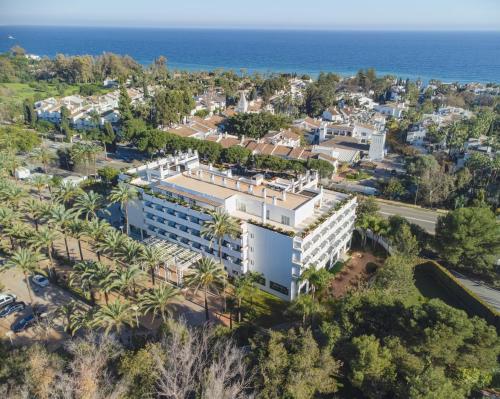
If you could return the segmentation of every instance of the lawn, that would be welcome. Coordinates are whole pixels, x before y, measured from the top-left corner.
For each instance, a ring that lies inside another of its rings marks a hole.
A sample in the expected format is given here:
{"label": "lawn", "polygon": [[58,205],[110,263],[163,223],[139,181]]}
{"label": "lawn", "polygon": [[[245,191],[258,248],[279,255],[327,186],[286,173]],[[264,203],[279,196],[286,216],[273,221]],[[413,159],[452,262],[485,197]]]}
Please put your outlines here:
{"label": "lawn", "polygon": [[359,170],[361,171],[355,171],[352,173],[347,173],[345,176],[347,180],[355,180],[355,181],[367,179],[372,177],[372,175],[363,170]]}
{"label": "lawn", "polygon": [[422,296],[429,299],[438,298],[445,302],[447,304],[453,307],[465,310],[464,306],[459,299],[443,286],[440,282],[433,278],[432,274],[424,270],[418,266],[416,266],[414,274],[415,278],[415,284],[418,290]]}
{"label": "lawn", "polygon": [[267,328],[275,325],[289,321],[284,314],[288,307],[288,303],[268,293],[257,289],[251,300],[243,300],[244,314],[250,318],[251,322],[261,327]]}
{"label": "lawn", "polygon": [[57,96],[74,94],[79,92],[79,86],[75,85],[68,85],[58,86],[54,84],[38,83],[32,85],[25,83],[2,83],[0,86],[0,103],[20,104],[27,98],[31,98],[42,99],[50,97],[57,97]]}

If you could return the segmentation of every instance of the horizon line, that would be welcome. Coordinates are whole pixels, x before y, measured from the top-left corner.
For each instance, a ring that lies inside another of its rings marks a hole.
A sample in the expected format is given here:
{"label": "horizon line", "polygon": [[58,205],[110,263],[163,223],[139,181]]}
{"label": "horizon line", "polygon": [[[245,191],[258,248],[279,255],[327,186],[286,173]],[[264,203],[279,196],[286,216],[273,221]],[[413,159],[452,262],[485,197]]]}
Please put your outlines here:
{"label": "horizon line", "polygon": [[490,28],[400,28],[374,28],[351,28],[311,27],[289,27],[285,26],[279,27],[257,26],[225,26],[221,27],[213,26],[167,26],[145,25],[91,25],[77,24],[73,25],[59,24],[0,24],[0,28],[17,27],[51,28],[97,28],[120,29],[146,29],[169,30],[234,30],[289,31],[316,31],[320,32],[324,31],[341,32],[419,32],[423,33],[444,32],[491,32],[500,33],[500,28],[496,29]]}

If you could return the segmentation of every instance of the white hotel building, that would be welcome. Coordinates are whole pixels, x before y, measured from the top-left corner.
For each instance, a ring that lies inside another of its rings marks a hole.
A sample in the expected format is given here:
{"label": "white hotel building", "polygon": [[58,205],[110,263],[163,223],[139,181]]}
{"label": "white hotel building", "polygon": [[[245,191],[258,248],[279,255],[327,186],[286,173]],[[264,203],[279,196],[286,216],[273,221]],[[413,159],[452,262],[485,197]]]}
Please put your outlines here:
{"label": "white hotel building", "polygon": [[216,242],[211,242],[201,236],[203,222],[210,219],[209,211],[221,209],[240,221],[241,235],[236,238],[225,237],[222,250],[224,266],[231,275],[240,275],[252,270],[261,274],[260,288],[286,300],[293,300],[300,291],[307,291],[307,283],[298,281],[301,273],[311,265],[330,267],[345,254],[349,247],[355,221],[356,199],[348,195],[318,188],[318,176],[316,172],[309,172],[295,180],[275,179],[266,181],[261,173],[250,177],[233,176],[230,170],[221,170],[200,164],[196,151],[175,155],[126,171],[120,178],[137,187],[141,196],[128,206],[129,222],[133,231],[143,236],[161,238],[206,256],[218,257],[219,250]]}

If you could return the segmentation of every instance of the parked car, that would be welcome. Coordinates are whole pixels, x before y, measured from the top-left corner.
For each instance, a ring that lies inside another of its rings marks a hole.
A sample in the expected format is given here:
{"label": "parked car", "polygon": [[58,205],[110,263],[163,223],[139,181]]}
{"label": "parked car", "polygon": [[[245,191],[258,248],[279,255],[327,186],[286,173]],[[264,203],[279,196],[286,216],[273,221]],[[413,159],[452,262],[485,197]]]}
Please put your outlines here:
{"label": "parked car", "polygon": [[40,287],[45,287],[49,285],[49,282],[47,278],[42,275],[37,274],[37,275],[32,276],[32,280],[34,284],[38,285]]}
{"label": "parked car", "polygon": [[18,312],[25,309],[26,306],[24,302],[14,302],[4,307],[0,312],[0,318],[6,317],[11,314]]}
{"label": "parked car", "polygon": [[16,301],[17,297],[16,295],[12,294],[0,294],[0,308],[1,308],[12,303]]}
{"label": "parked car", "polygon": [[35,322],[35,314],[31,314],[27,316],[16,322],[11,325],[11,330],[15,333],[17,333],[25,330],[32,326]]}

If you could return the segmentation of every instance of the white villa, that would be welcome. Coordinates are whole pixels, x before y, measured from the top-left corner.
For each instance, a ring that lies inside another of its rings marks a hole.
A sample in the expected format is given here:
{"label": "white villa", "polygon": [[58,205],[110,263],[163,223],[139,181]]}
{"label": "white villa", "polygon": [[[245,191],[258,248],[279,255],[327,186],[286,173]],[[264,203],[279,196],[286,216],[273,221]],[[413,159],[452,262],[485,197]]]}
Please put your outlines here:
{"label": "white villa", "polygon": [[218,258],[218,244],[201,236],[203,223],[211,218],[209,212],[219,210],[227,212],[239,221],[241,233],[237,238],[225,237],[222,248],[223,265],[231,275],[241,275],[249,271],[261,273],[260,288],[286,300],[293,300],[299,293],[308,291],[308,284],[299,280],[301,273],[312,265],[322,268],[332,266],[341,259],[349,248],[355,220],[356,198],[345,194],[325,190],[318,185],[318,174],[314,170],[293,180],[279,179],[265,180],[263,175],[259,174],[249,177],[234,176],[230,170],[223,170],[200,164],[197,152],[188,151],[131,169],[121,175],[120,179],[136,187],[141,193],[139,199],[128,205],[128,214],[132,232],[145,238],[154,237],[206,256]]}

